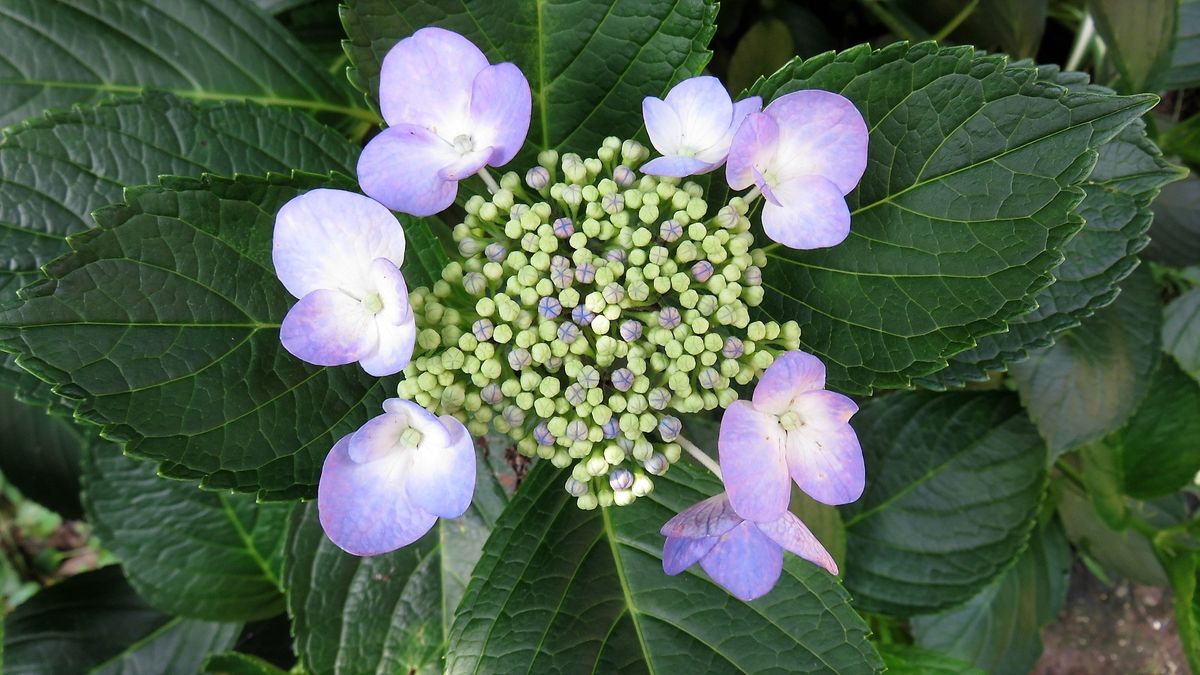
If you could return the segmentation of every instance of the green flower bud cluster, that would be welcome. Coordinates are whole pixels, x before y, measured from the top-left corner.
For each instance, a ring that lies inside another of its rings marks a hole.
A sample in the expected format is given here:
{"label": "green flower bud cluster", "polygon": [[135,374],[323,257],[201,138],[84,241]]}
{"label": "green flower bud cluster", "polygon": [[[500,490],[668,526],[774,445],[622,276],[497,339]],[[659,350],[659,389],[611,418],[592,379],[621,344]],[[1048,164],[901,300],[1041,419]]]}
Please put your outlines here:
{"label": "green flower bud cluster", "polygon": [[467,216],[452,232],[463,261],[450,263],[433,287],[414,290],[410,297],[419,330],[416,351],[398,393],[435,412],[457,416],[477,436],[492,429],[510,436],[521,453],[573,468],[566,487],[584,509],[629,503],[653,490],[652,476],[663,474],[680,455],[678,415],[726,407],[738,397],[733,384],[749,384],[783,351],[799,348],[798,324],[752,321],[749,311],[763,300],[762,270],[768,259],[754,244],[746,201],[736,196],[712,215],[699,184],[636,174],[649,153],[640,143],[608,138],[593,159],[545,150],[523,181],[517,173],[505,174],[490,200],[475,196],[466,203]]}

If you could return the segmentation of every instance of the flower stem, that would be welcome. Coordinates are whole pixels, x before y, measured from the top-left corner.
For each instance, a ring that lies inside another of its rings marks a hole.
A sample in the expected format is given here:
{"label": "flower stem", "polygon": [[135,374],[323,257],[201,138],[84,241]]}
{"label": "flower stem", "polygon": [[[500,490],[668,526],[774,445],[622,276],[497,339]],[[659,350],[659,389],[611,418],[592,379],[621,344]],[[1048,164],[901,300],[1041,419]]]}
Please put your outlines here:
{"label": "flower stem", "polygon": [[689,440],[681,435],[676,437],[675,441],[695,459],[701,464],[715,475],[719,479],[723,479],[719,465],[701,449]]}
{"label": "flower stem", "polygon": [[482,167],[477,173],[478,176],[482,178],[491,194],[495,194],[500,188],[498,184],[487,169],[486,167]]}
{"label": "flower stem", "polygon": [[753,204],[755,200],[757,200],[760,195],[761,197],[761,192],[758,186],[755,186],[743,197],[744,201],[749,205]]}

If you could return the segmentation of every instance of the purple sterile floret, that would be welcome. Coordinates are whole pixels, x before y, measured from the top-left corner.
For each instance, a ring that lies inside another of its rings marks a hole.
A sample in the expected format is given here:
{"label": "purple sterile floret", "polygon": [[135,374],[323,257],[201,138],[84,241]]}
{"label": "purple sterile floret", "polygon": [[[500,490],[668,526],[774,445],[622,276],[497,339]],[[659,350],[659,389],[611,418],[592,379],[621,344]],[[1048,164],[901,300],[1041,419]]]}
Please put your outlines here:
{"label": "purple sterile floret", "polygon": [[583,305],[581,304],[574,307],[571,312],[571,319],[577,324],[581,325],[590,324],[595,317],[595,314],[589,310]]}
{"label": "purple sterile floret", "polygon": [[634,319],[629,319],[621,323],[619,330],[620,337],[627,342],[633,342],[639,339],[643,332],[643,325],[638,321]]}
{"label": "purple sterile floret", "polygon": [[538,311],[541,316],[546,319],[555,319],[561,314],[562,306],[558,298],[553,296],[545,296],[540,299],[537,306]]}
{"label": "purple sterile floret", "polygon": [[676,328],[682,321],[682,317],[678,309],[674,307],[663,307],[658,314],[658,321],[660,326],[669,330]]}
{"label": "purple sterile floret", "polygon": [[754,96],[734,103],[719,80],[709,75],[687,79],[673,87],[664,99],[646,97],[643,101],[643,116],[652,145],[664,156],[649,161],[640,168],[647,175],[679,177],[707,173],[721,165],[729,153],[734,133],[748,114],[759,112],[762,102],[760,97]]}
{"label": "purple sterile floret", "polygon": [[573,221],[567,217],[561,217],[554,220],[552,226],[552,230],[555,236],[561,239],[568,239],[575,231]]}
{"label": "purple sterile floret", "polygon": [[565,344],[571,345],[580,335],[580,330],[578,326],[571,322],[565,322],[560,324],[557,330],[557,337]]}
{"label": "purple sterile floret", "polygon": [[622,367],[615,370],[611,373],[610,378],[614,388],[623,392],[628,391],[633,385],[635,377],[632,371],[627,368]]}
{"label": "purple sterile floret", "polygon": [[429,26],[398,42],[384,58],[380,74],[379,108],[388,127],[366,145],[356,167],[363,191],[392,209],[419,216],[433,215],[449,207],[456,195],[459,181],[486,166],[501,166],[512,160],[524,142],[530,122],[532,100],[529,84],[518,68],[510,63],[490,65],[482,52],[462,35]]}

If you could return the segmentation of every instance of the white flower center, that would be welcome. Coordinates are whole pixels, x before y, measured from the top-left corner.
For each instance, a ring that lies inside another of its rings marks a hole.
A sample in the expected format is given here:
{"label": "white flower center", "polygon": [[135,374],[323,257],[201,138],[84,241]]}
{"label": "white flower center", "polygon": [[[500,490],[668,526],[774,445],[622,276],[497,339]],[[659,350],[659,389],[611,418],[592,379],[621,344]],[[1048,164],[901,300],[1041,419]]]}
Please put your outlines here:
{"label": "white flower center", "polygon": [[475,143],[471,135],[465,134],[460,134],[454,138],[451,144],[457,153],[464,155],[475,150]]}
{"label": "white flower center", "polygon": [[383,302],[379,293],[371,293],[362,299],[361,303],[366,311],[373,315],[380,313],[383,308]]}
{"label": "white flower center", "polygon": [[804,425],[804,421],[800,414],[794,410],[790,410],[779,417],[779,423],[785,431],[792,431]]}
{"label": "white flower center", "polygon": [[400,437],[400,447],[407,449],[417,448],[423,439],[423,434],[414,427],[409,426],[403,431]]}

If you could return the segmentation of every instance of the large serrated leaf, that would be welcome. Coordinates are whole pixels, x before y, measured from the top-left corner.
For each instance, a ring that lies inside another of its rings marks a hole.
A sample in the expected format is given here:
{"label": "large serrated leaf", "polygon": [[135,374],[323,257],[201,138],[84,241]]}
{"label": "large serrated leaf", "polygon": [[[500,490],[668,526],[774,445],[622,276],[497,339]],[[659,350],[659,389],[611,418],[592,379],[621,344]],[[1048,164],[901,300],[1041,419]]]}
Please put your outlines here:
{"label": "large serrated leaf", "polygon": [[507,503],[507,493],[498,480],[496,460],[478,459],[476,488],[471,507],[460,519],[442,520],[421,540],[388,554],[363,558],[340,551],[322,532],[315,504],[298,510],[289,534],[285,576],[289,613],[293,619],[296,650],[309,670],[318,674],[367,675],[383,672],[440,674],[449,626],[488,534]]}
{"label": "large serrated leaf", "polygon": [[632,137],[642,127],[641,102],[646,95],[660,95],[676,82],[699,73],[712,55],[706,48],[715,30],[717,3],[712,0],[615,0],[611,2],[565,0],[507,3],[480,3],[461,0],[348,0],[343,19],[349,39],[344,45],[352,63],[351,80],[374,102],[378,97],[380,67],[385,54],[396,42],[425,26],[436,25],[463,34],[486,53],[491,62],[514,62],[530,82],[533,100],[533,116],[526,148],[554,150],[592,153],[606,136]]}
{"label": "large serrated leaf", "polygon": [[862,499],[843,508],[847,534],[847,568],[844,577],[860,608],[902,616],[934,612],[968,600],[1009,566],[1027,539],[1046,485],[1046,452],[1041,440],[1013,394],[994,392],[959,392],[943,394],[903,392],[874,400],[852,419],[866,458],[868,484]]}
{"label": "large serrated leaf", "polygon": [[1139,500],[1166,495],[1192,483],[1200,467],[1200,385],[1181,370],[1173,359],[1165,358],[1148,384],[1148,392],[1127,424],[1106,441],[1106,445],[1117,454],[1121,489],[1126,494]]}
{"label": "large serrated leaf", "polygon": [[182,672],[197,672],[208,653],[231,649],[240,629],[239,624],[187,620],[161,613],[146,604],[126,582],[118,567],[112,566],[100,570],[83,573],[41,591],[4,620],[4,672],[10,675],[62,675],[66,673],[86,673],[90,675],[130,675],[159,672],[166,663]]}
{"label": "large serrated leaf", "polygon": [[[276,498],[312,495],[325,454],[335,441],[378,412],[393,385],[365,374],[359,367],[321,368],[299,362],[279,346],[278,324],[293,301],[276,278],[271,265],[271,239],[276,209],[303,191],[342,182],[312,175],[167,180],[161,185],[127,190],[126,203],[96,213],[100,227],[70,239],[73,252],[47,268],[50,280],[22,291],[25,301],[0,312],[0,348],[19,354],[21,364],[54,383],[62,394],[78,400],[77,416],[102,426],[109,437],[128,442],[127,453],[161,462],[160,471],[173,477],[202,478],[205,487],[249,491]],[[410,283],[422,283],[419,273],[409,273]]]}
{"label": "large serrated leaf", "polygon": [[977,337],[1005,329],[1007,321],[1033,309],[1033,296],[1051,281],[1050,271],[1062,261],[1061,248],[1082,222],[1070,213],[1084,195],[1080,186],[1095,165],[1096,149],[1154,104],[1153,96],[1119,97],[1067,90],[1039,79],[1035,68],[1010,66],[1003,57],[979,55],[970,48],[942,48],[926,42],[912,47],[900,43],[874,52],[865,46],[795,62],[751,89],[768,100],[798,89],[819,88],[842,93],[857,104],[871,131],[867,170],[858,188],[848,196],[853,218],[850,238],[835,247],[808,252],[774,248],[764,272],[768,291],[762,308],[774,319],[800,321],[804,347],[825,358],[834,387],[866,393],[875,387],[903,387],[946,366],[946,359],[973,346]]}
{"label": "large serrated leaf", "polygon": [[789,557],[779,584],[769,595],[747,604],[732,598],[695,568],[669,578],[662,572],[660,526],[676,513],[721,489],[718,481],[682,462],[673,466],[668,474],[655,478],[656,490],[632,506],[581,512],[561,485],[566,476],[543,461],[533,469],[499,521],[474,571],[451,631],[447,673],[574,672],[666,673],[807,672],[869,673],[880,670],[883,664],[866,639],[866,626],[848,605],[849,597],[832,576],[808,563]]}
{"label": "large serrated leaf", "polygon": [[262,103],[331,111],[373,119],[368,110],[351,108],[349,91],[337,83],[279,23],[247,2],[239,0],[2,0],[0,14],[6,28],[0,46],[0,127],[32,117],[49,108],[61,109],[116,94],[134,94],[153,87],[197,100],[253,99]]}
{"label": "large serrated leaf", "polygon": [[160,478],[154,474],[154,465],[124,457],[118,447],[100,446],[91,449],[84,463],[84,500],[89,522],[102,543],[121,560],[131,585],[155,608],[174,615],[218,621],[249,621],[271,617],[283,611],[284,603],[280,579],[284,538],[292,505],[280,503],[256,504],[252,496],[202,492],[194,484]]}
{"label": "large serrated leaf", "polygon": [[1200,383],[1200,289],[1192,289],[1169,303],[1164,310],[1164,319],[1162,333],[1164,351],[1172,355],[1183,369]]}

